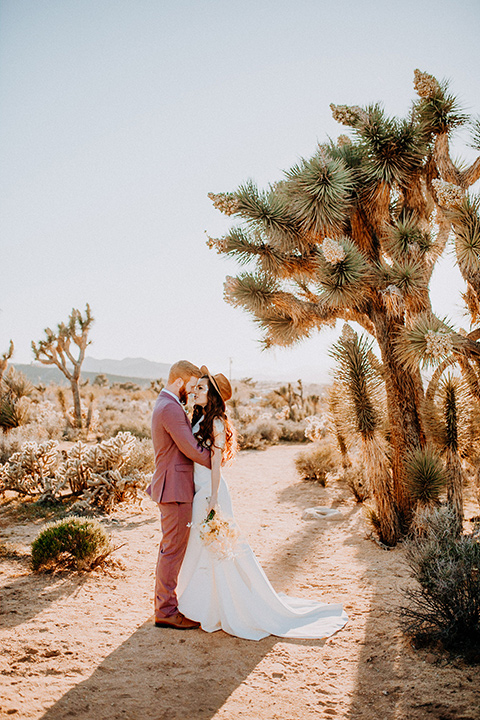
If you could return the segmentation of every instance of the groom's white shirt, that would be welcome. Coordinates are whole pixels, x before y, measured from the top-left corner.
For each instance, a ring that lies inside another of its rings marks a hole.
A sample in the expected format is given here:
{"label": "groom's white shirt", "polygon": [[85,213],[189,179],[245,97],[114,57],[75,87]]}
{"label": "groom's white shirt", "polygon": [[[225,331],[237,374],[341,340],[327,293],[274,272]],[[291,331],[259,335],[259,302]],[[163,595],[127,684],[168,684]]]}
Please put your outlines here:
{"label": "groom's white shirt", "polygon": [[161,391],[171,396],[172,397],[181,405],[179,398],[173,393],[172,392],[167,390],[165,388]]}

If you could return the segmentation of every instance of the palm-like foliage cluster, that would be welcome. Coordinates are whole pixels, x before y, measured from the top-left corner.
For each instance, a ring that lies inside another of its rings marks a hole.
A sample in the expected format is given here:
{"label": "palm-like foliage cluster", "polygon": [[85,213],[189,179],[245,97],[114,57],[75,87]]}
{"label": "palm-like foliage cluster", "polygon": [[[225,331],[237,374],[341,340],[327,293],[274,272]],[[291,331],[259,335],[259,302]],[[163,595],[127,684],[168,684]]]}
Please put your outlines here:
{"label": "palm-like foliage cluster", "polygon": [[[349,128],[349,136],[320,144],[313,157],[301,160],[278,182],[261,192],[251,180],[233,193],[209,194],[216,207],[242,221],[223,238],[209,241],[209,246],[251,267],[236,277],[226,278],[225,300],[251,313],[263,331],[264,346],[293,344],[310,336],[312,332],[341,319],[356,322],[377,341],[382,361],[388,412],[388,434],[391,445],[392,501],[398,529],[408,527],[415,502],[406,485],[406,459],[426,442],[422,412],[423,388],[418,366],[435,366],[453,354],[469,373],[480,400],[479,350],[476,336],[463,337],[432,313],[428,288],[435,262],[444,250],[453,227],[459,267],[467,283],[466,303],[480,318],[480,224],[479,201],[465,192],[480,176],[480,158],[467,168],[456,167],[449,154],[449,135],[468,120],[445,83],[417,70],[415,76],[416,99],[407,118],[390,118],[378,103],[365,108],[331,105],[334,118]],[[478,121],[473,124],[472,145],[478,141]]]}

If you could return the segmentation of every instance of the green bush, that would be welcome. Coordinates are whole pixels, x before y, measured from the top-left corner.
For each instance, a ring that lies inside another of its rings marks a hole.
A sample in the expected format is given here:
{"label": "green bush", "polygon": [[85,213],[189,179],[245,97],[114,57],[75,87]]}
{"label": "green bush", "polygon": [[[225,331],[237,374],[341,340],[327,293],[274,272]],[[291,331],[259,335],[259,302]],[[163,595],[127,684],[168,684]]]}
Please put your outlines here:
{"label": "green bush", "polygon": [[413,577],[420,586],[404,592],[410,604],[400,610],[405,632],[420,642],[440,641],[445,648],[462,654],[476,662],[480,661],[480,539],[471,534],[456,538],[456,518],[451,508],[444,506],[422,515],[422,534],[411,540],[407,547],[407,560]]}
{"label": "green bush", "polygon": [[98,521],[71,516],[46,526],[32,543],[32,567],[35,572],[41,569],[48,570],[60,567],[72,567],[76,569],[91,569],[100,563],[111,551],[110,540],[104,529]]}
{"label": "green bush", "polygon": [[335,471],[340,465],[340,459],[338,453],[331,443],[327,442],[320,442],[299,453],[295,458],[295,464],[298,472],[303,479],[316,481],[324,487],[326,484],[326,474]]}

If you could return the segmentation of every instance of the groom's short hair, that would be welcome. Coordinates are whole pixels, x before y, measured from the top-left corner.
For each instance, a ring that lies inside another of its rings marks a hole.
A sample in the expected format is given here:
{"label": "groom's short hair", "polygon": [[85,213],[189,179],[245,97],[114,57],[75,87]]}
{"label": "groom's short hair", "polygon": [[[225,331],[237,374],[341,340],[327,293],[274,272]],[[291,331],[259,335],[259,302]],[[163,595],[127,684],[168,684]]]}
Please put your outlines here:
{"label": "groom's short hair", "polygon": [[183,379],[187,383],[192,376],[200,378],[202,374],[199,368],[189,361],[181,360],[173,364],[170,369],[168,379],[168,384],[172,383],[179,378]]}

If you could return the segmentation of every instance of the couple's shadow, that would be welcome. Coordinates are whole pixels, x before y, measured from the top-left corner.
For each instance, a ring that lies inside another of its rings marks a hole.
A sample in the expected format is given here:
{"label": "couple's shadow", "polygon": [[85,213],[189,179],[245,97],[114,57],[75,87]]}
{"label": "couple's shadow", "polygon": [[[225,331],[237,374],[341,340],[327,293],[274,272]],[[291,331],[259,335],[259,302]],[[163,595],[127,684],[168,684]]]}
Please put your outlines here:
{"label": "couple's shadow", "polygon": [[70,717],[79,720],[190,720],[207,720],[213,717],[226,701],[279,641],[321,647],[325,640],[287,640],[271,636],[259,641],[244,640],[219,632],[209,634],[196,630],[186,632],[155,628],[150,619],[101,663],[88,678],[72,688],[43,714],[42,720],[63,720]]}

